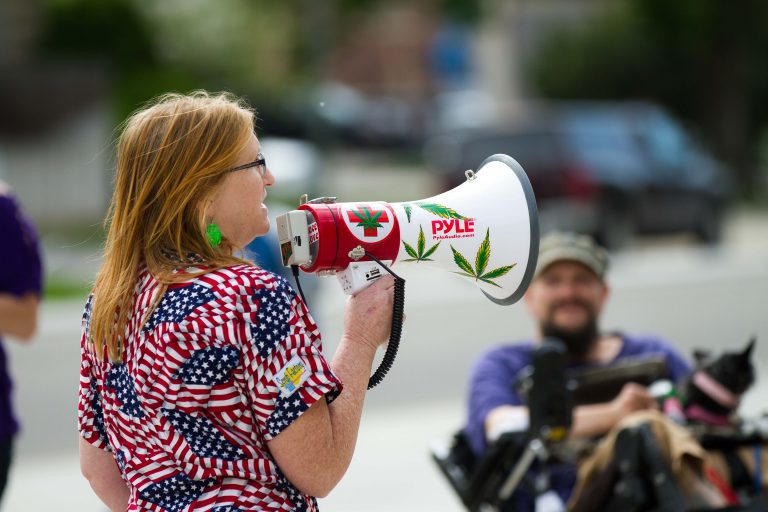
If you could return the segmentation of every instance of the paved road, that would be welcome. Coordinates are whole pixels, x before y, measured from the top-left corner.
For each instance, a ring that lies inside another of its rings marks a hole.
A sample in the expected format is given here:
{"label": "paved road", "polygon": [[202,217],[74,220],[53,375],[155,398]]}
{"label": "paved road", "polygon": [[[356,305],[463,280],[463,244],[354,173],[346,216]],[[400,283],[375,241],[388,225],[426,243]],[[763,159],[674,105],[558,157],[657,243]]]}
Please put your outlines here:
{"label": "paved road", "polygon": [[[526,336],[533,330],[521,303],[506,308],[489,303],[475,287],[445,272],[427,269],[418,274],[406,270],[406,325],[402,347],[395,366],[381,386],[370,393],[356,454],[346,478],[320,506],[325,512],[462,510],[427,456],[430,442],[446,439],[462,422],[465,383],[471,361],[482,350],[502,340]],[[684,239],[649,240],[615,256],[610,277],[614,295],[605,317],[604,327],[665,334],[688,353],[694,347],[722,348],[741,346],[753,333],[759,337],[756,359],[763,373],[757,387],[746,397],[743,407],[750,413],[768,409],[766,374],[768,364],[768,217],[742,214],[731,220],[723,247],[707,250],[693,246]],[[79,318],[81,305],[79,301],[44,305],[40,333],[30,347],[9,342],[19,410],[25,425],[3,510],[26,511],[33,496],[38,509],[44,506],[62,511],[103,511],[80,477],[76,459],[75,398],[77,383]],[[333,278],[322,280],[321,291],[310,306],[324,333],[326,353],[332,354],[339,333],[344,298]]]}

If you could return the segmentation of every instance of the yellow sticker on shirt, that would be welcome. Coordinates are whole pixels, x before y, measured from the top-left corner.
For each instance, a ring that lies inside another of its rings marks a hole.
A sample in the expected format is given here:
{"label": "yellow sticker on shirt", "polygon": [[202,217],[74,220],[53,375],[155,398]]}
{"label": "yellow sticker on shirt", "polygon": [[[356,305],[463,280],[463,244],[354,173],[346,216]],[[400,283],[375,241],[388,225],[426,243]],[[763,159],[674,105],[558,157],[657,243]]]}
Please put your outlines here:
{"label": "yellow sticker on shirt", "polygon": [[276,383],[282,396],[286,397],[292,395],[303,383],[309,377],[309,372],[305,364],[299,356],[295,356],[279,371],[275,378]]}

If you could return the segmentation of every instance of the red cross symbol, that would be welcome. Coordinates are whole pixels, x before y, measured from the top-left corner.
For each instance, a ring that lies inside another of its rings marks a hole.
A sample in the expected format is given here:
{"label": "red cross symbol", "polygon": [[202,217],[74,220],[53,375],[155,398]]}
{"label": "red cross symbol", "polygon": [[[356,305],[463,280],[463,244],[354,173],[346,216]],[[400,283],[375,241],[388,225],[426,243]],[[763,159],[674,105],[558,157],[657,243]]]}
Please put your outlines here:
{"label": "red cross symbol", "polygon": [[348,211],[347,214],[350,222],[356,222],[358,227],[363,227],[363,234],[367,237],[377,237],[377,229],[382,227],[382,222],[389,222],[387,214],[385,210],[374,211],[368,206],[361,206],[355,211]]}

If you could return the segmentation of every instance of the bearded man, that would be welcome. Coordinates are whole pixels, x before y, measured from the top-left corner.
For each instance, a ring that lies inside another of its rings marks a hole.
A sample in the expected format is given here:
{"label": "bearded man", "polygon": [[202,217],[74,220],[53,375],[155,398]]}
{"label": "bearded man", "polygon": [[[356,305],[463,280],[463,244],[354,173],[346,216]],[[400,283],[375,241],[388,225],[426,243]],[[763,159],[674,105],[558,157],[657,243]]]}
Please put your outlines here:
{"label": "bearded man", "polygon": [[[533,351],[546,338],[557,338],[566,346],[568,370],[578,371],[647,358],[662,358],[666,364],[667,379],[675,384],[690,373],[692,367],[668,342],[656,336],[641,336],[601,331],[599,321],[610,292],[605,278],[609,263],[607,252],[586,235],[556,232],[542,237],[537,268],[530,286],[525,295],[525,303],[537,326],[535,339],[495,347],[485,352],[476,362],[471,373],[467,422],[463,432],[475,456],[482,457],[488,445],[504,432],[527,429],[529,411],[515,385],[531,364]],[[623,418],[637,411],[657,408],[657,402],[643,385],[628,382],[613,399],[607,402],[573,407],[571,438],[593,438],[607,433]],[[563,503],[568,501],[576,481],[576,468],[572,464],[552,468],[550,479],[551,487]],[[520,487],[504,510],[535,511],[535,498],[526,488]]]}

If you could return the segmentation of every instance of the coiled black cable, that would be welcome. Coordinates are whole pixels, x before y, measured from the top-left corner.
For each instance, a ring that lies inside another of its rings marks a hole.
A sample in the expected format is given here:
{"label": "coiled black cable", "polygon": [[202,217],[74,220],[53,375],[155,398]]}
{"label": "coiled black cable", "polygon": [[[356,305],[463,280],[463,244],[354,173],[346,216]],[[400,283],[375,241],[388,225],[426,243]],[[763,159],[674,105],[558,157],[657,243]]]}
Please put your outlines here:
{"label": "coiled black cable", "polygon": [[[404,316],[405,289],[405,280],[399,276],[380,260],[367,252],[365,255],[375,261],[380,265],[395,278],[393,294],[393,304],[392,321],[389,341],[383,357],[378,367],[370,378],[368,384],[367,389],[371,389],[380,383],[392,367],[398,351],[402,332],[402,328]],[[300,295],[306,305],[306,300],[300,284],[299,275],[299,267],[296,265],[292,265],[291,270]]]}
{"label": "coiled black cable", "polygon": [[382,360],[375,372],[370,378],[367,389],[371,389],[380,383],[391,368],[394,362],[399,346],[402,330],[404,316],[404,292],[405,280],[400,277],[396,274],[386,265],[373,255],[366,253],[368,257],[375,261],[380,265],[395,278],[391,329],[389,341]]}
{"label": "coiled black cable", "polygon": [[290,266],[292,274],[296,283],[299,294],[302,300],[308,308],[308,305],[303,291],[300,283],[299,274],[299,265],[292,265]]}

